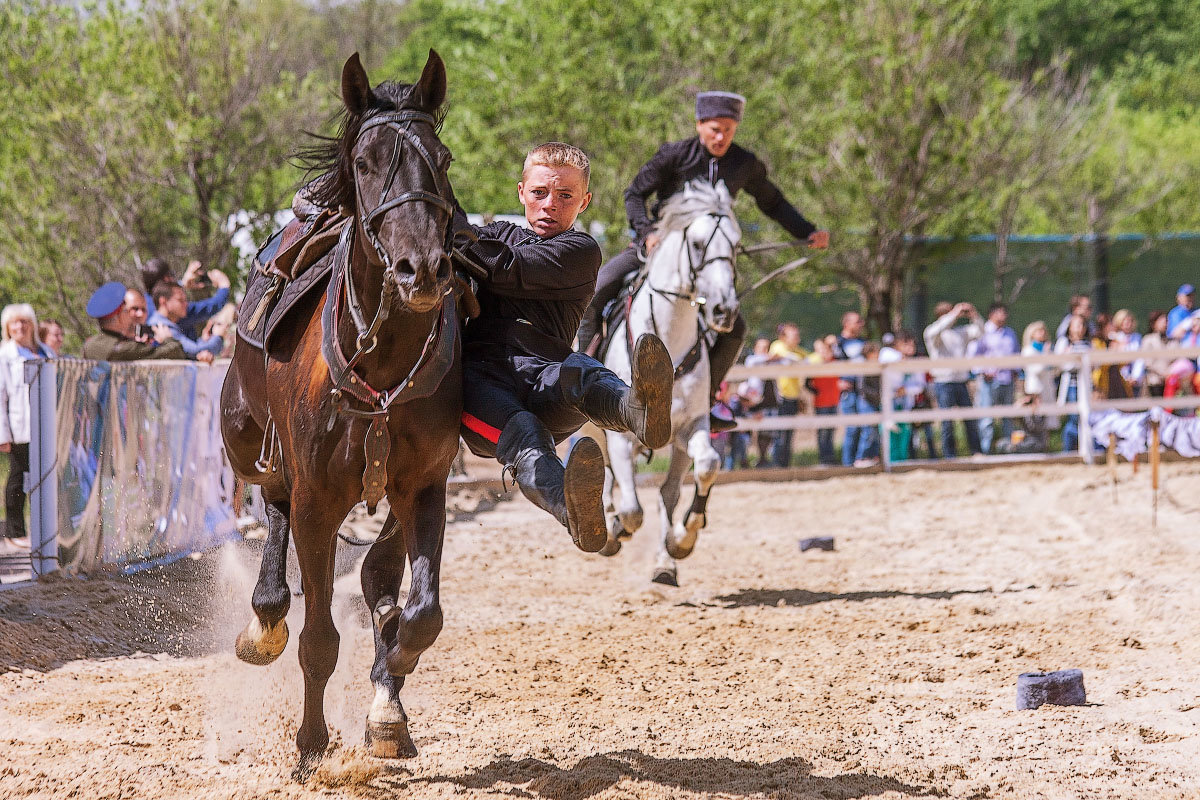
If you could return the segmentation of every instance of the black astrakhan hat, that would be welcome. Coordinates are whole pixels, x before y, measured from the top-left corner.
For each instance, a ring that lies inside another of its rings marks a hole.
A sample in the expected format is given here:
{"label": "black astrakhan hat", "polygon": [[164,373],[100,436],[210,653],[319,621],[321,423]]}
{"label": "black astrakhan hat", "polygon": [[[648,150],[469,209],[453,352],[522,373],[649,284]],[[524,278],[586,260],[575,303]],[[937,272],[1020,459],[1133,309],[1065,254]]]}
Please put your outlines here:
{"label": "black astrakhan hat", "polygon": [[741,121],[746,100],[744,96],[735,93],[718,91],[699,92],[696,101],[696,120],[700,121],[720,117],[732,118],[736,121]]}

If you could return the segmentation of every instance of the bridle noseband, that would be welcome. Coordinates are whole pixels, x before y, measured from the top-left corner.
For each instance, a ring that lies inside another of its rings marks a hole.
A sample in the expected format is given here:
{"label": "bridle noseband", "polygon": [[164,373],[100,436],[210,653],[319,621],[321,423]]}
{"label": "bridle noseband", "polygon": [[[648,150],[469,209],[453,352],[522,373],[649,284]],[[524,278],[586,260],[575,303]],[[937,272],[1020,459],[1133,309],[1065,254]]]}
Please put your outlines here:
{"label": "bridle noseband", "polygon": [[[655,293],[678,300],[686,300],[692,305],[707,305],[707,298],[697,293],[697,282],[702,271],[710,264],[720,261],[728,261],[733,272],[735,284],[737,275],[735,258],[737,246],[724,230],[722,223],[730,215],[717,212],[709,212],[707,216],[714,218],[716,223],[703,248],[698,263],[693,257],[687,233],[690,228],[697,220],[693,220],[682,230],[682,247],[686,252],[688,260],[688,288],[681,292],[654,287],[647,272],[647,286]],[[708,257],[708,251],[719,232],[730,246],[730,254]]]}
{"label": "bridle noseband", "polygon": [[[356,213],[359,224],[386,271],[395,269],[392,260],[375,232],[374,223],[386,213],[407,202],[426,202],[446,213],[448,219],[452,217],[455,206],[442,194],[444,188],[432,156],[410,127],[412,122],[424,122],[436,130],[437,122],[433,115],[416,110],[382,111],[363,120],[356,137],[356,142],[366,131],[383,125],[395,131],[396,137],[386,179],[377,206],[366,212],[359,183],[355,178]],[[398,288],[395,281],[384,279],[379,307],[369,324],[354,286],[349,263],[355,226],[348,225],[338,245],[339,251],[335,257],[341,267],[342,289],[357,332],[355,351],[335,379],[331,395],[340,402],[348,382],[365,387],[370,396],[361,398],[376,407],[372,412],[355,412],[343,404],[342,412],[360,416],[386,416],[387,410],[412,384],[411,379],[423,365],[440,330],[441,315],[435,317],[421,353],[406,379],[389,391],[380,392],[370,388],[365,381],[354,376],[353,369],[363,357],[376,349],[378,331],[389,316],[392,300]],[[430,172],[438,193],[418,189],[406,191],[389,200],[387,196],[397,176],[402,141],[410,143],[422,158]],[[448,253],[452,226],[447,224],[445,248]]]}
{"label": "bridle noseband", "polygon": [[[437,122],[433,115],[415,110],[381,112],[373,115],[361,124],[356,139],[360,138],[370,129],[382,126],[390,128],[397,134],[385,181],[375,208],[366,212],[358,181],[354,180],[357,212],[360,225],[384,268],[390,270],[394,268],[390,257],[376,233],[375,222],[391,210],[409,202],[426,202],[441,210],[450,218],[453,214],[453,205],[444,195],[445,189],[433,158],[419,138],[411,129],[411,122],[423,122],[436,129]],[[434,193],[419,189],[404,192],[389,200],[387,196],[395,180],[400,162],[401,145],[404,140],[411,144],[424,161],[432,176],[438,191]]]}

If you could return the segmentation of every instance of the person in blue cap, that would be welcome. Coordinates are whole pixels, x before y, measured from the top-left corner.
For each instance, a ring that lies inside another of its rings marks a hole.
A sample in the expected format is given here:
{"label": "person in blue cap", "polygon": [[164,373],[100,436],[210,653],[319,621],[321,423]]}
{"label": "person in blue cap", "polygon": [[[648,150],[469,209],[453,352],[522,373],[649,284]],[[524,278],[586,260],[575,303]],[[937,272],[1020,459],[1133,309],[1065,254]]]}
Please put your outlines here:
{"label": "person in blue cap", "polygon": [[[730,92],[708,91],[696,95],[696,137],[663,144],[647,164],[643,165],[624,194],[628,220],[634,232],[634,242],[602,267],[597,277],[595,292],[581,323],[577,339],[580,350],[591,350],[601,328],[601,318],[605,305],[616,297],[623,285],[638,271],[644,259],[659,243],[653,231],[656,216],[665,203],[690,182],[705,182],[714,185],[723,180],[733,198],[743,189],[753,196],[759,208],[793,236],[807,242],[811,248],[826,249],[829,235],[804,218],[768,178],[766,167],[752,152],[732,143],[744,111],[745,97]],[[719,335],[709,354],[711,369],[711,391],[714,396],[737,357],[745,337],[745,322],[739,317],[731,333]],[[713,431],[733,428],[730,422],[709,417]],[[646,209],[652,195],[657,197],[652,207]]]}
{"label": "person in blue cap", "polygon": [[1195,287],[1191,284],[1185,283],[1179,287],[1176,297],[1177,305],[1168,312],[1167,321],[1167,336],[1171,339],[1177,340],[1182,338],[1188,331],[1190,327],[1190,318],[1193,312]]}
{"label": "person in blue cap", "polygon": [[172,338],[169,330],[163,326],[157,326],[153,329],[155,337],[146,343],[134,339],[135,325],[133,317],[125,303],[126,288],[121,282],[106,282],[93,293],[86,306],[86,314],[98,321],[100,331],[84,342],[81,355],[84,359],[102,361],[132,361],[146,359],[187,359],[187,355],[179,342]]}

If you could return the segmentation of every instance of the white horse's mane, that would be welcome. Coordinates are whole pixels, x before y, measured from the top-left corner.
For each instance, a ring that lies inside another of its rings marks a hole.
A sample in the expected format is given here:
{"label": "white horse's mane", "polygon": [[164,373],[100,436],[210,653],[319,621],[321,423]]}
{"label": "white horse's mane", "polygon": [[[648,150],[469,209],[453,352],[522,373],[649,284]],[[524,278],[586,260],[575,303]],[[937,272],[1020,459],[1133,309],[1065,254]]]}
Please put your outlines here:
{"label": "white horse's mane", "polygon": [[659,212],[659,219],[654,231],[662,236],[669,232],[684,229],[700,216],[712,213],[732,216],[732,198],[723,179],[715,185],[698,181],[686,185],[683,191],[678,192],[667,201]]}

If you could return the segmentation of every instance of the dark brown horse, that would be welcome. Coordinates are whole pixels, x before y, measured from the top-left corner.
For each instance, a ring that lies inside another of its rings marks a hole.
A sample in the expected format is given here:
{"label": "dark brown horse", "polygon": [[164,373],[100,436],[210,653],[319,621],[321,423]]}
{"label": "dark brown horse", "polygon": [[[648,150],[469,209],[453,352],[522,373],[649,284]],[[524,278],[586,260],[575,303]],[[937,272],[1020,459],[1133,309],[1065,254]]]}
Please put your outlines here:
{"label": "dark brown horse", "polygon": [[[452,195],[446,173],[451,155],[437,137],[438,113],[447,89],[444,62],[432,51],[418,83],[411,85],[386,82],[372,89],[356,53],[346,63],[342,73],[343,122],[339,136],[315,150],[327,171],[311,187],[318,206],[339,209],[350,219],[332,256],[335,260],[329,287],[293,311],[292,323],[272,338],[266,352],[240,340],[222,392],[222,430],[230,463],[240,480],[259,485],[267,505],[269,535],[252,603],[255,617],[238,638],[237,655],[250,663],[269,664],[283,651],[288,635],[285,619],[291,596],[284,574],[289,528],[298,554],[306,610],[298,654],[305,681],[303,718],[296,737],[302,776],[324,752],[330,739],[323,713],[324,690],[338,658],[339,637],[330,614],[336,532],[350,508],[362,498],[372,510],[386,492],[396,528],[370,546],[361,571],[362,590],[375,622],[374,700],[367,721],[367,737],[379,756],[415,755],[398,691],[442,628],[439,586],[447,475],[457,450],[461,397],[461,373],[448,240]],[[403,609],[397,608],[406,555],[412,566],[411,587]]]}

